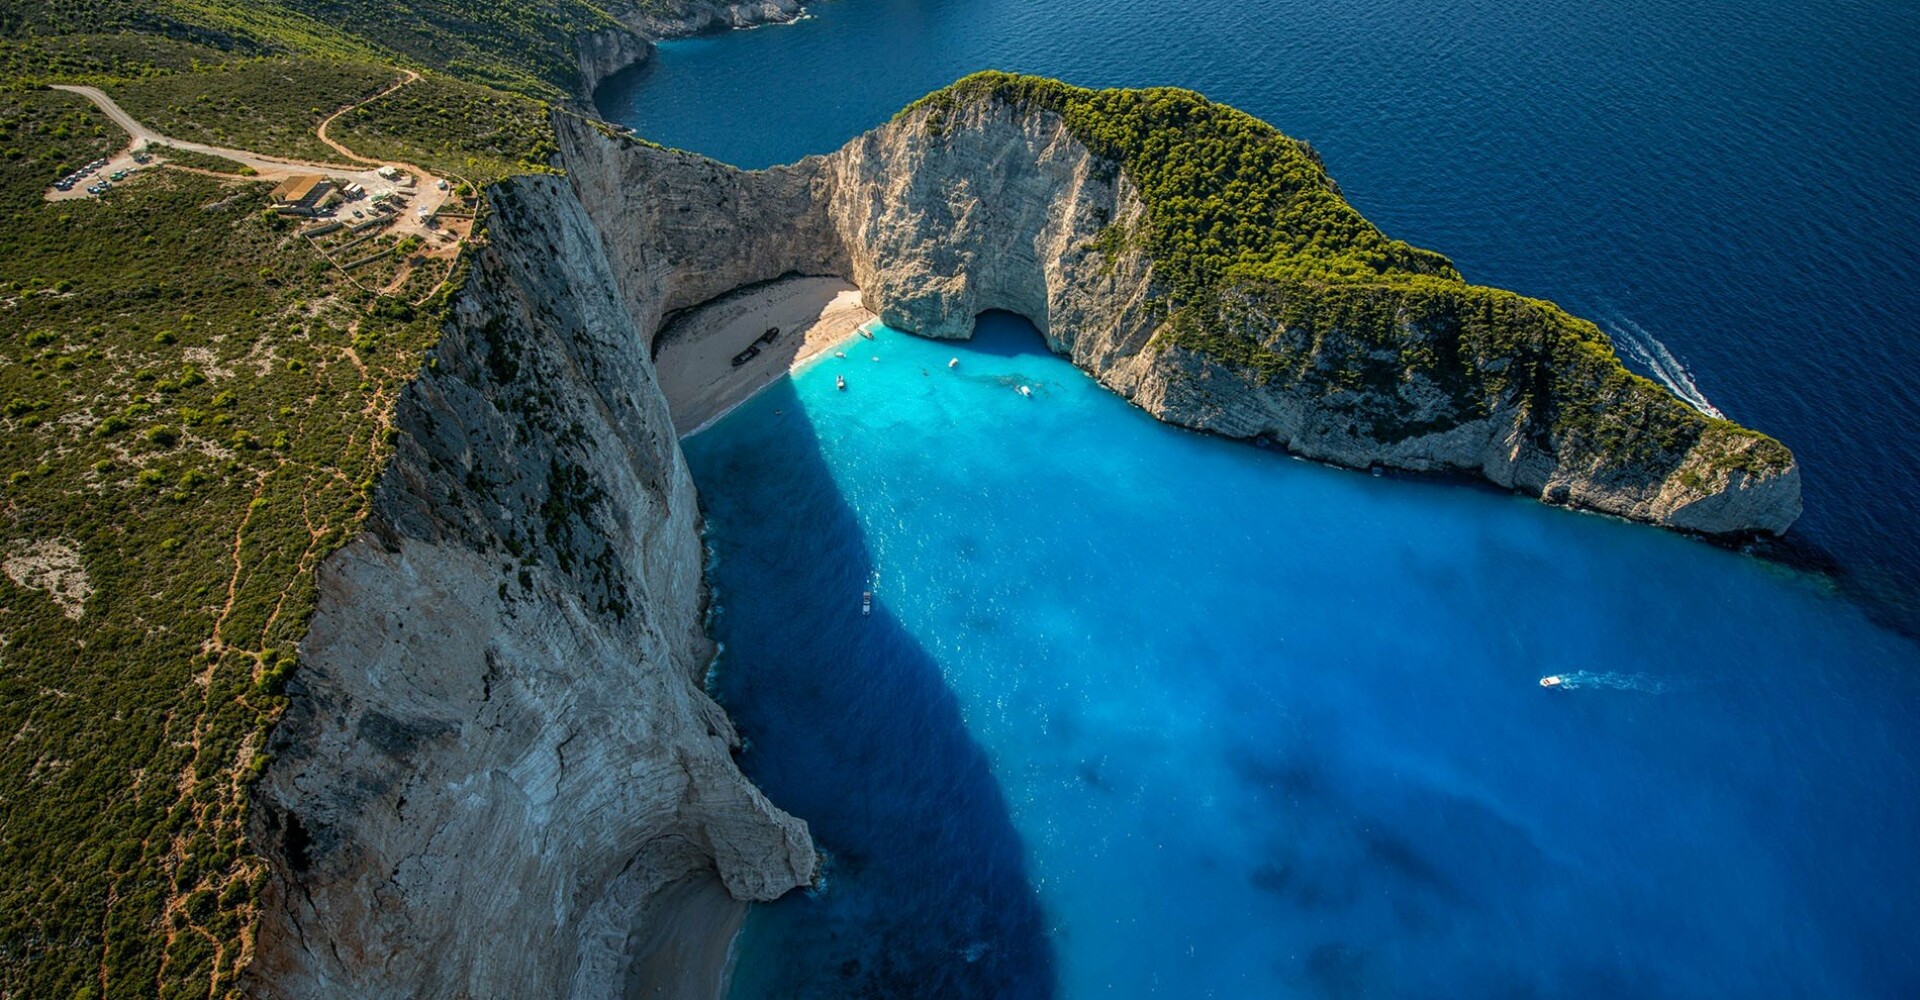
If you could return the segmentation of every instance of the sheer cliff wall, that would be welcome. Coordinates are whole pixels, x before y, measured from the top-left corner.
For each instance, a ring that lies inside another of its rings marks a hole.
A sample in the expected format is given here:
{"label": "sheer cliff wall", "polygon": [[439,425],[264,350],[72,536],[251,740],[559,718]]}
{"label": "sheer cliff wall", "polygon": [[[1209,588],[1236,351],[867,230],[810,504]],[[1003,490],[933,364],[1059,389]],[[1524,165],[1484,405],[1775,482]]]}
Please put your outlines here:
{"label": "sheer cliff wall", "polygon": [[[321,565],[319,605],[259,795],[255,839],[273,863],[251,986],[259,996],[612,997],[675,919],[662,892],[693,874],[712,873],[736,900],[767,900],[813,879],[816,860],[804,824],[772,807],[731,764],[732,726],[699,685],[711,653],[702,631],[702,556],[696,500],[649,357],[652,339],[670,314],[746,285],[796,273],[848,277],[886,323],[930,337],[967,337],[980,311],[1006,309],[1030,318],[1054,350],[1159,418],[1349,466],[1464,471],[1548,500],[1710,533],[1784,530],[1799,512],[1798,467],[1743,468],[1739,451],[1766,438],[1688,417],[1666,453],[1633,446],[1659,413],[1630,424],[1623,449],[1574,451],[1545,420],[1567,388],[1624,376],[1590,338],[1570,360],[1555,353],[1568,318],[1546,304],[1464,285],[1366,291],[1391,320],[1362,331],[1339,310],[1301,312],[1302,287],[1226,284],[1201,301],[1175,302],[1142,245],[1113,235],[1139,229],[1150,207],[1118,163],[1090,152],[1059,115],[988,99],[913,111],[828,155],[751,173],[633,141],[572,117],[557,118],[567,177],[524,178],[491,190],[489,236],[432,360],[396,406],[397,456],[379,483],[366,532]],[[1486,353],[1458,331],[1452,296],[1502,311],[1513,353]],[[1233,337],[1227,354],[1179,335],[1181,309]]]}
{"label": "sheer cliff wall", "polygon": [[612,997],[670,915],[649,911],[659,890],[692,873],[713,871],[737,900],[771,899],[814,878],[815,856],[804,824],[770,806],[731,763],[734,729],[700,686],[711,652],[703,630],[703,558],[696,498],[647,354],[647,336],[619,296],[596,233],[563,179],[527,178],[493,190],[489,239],[430,364],[397,404],[398,453],[379,483],[366,531],[322,564],[319,605],[258,797],[256,840],[274,863],[252,972],[254,993],[270,997]]}
{"label": "sheer cliff wall", "polygon": [[[1709,534],[1784,532],[1801,511],[1799,469],[1772,458],[1779,445],[1731,424],[1703,419],[1660,390],[1623,372],[1599,332],[1543,302],[1459,283],[1323,290],[1253,280],[1226,284],[1203,301],[1175,302],[1141,242],[1114,235],[1140,231],[1149,207],[1119,164],[1088,151],[1059,115],[990,99],[920,110],[857,138],[835,153],[764,171],[742,172],[701,158],[604,135],[585,125],[563,125],[561,142],[583,204],[604,236],[629,300],[658,301],[649,283],[670,276],[669,308],[679,308],[746,283],[789,273],[835,274],[860,286],[868,308],[896,327],[930,337],[967,337],[979,312],[1003,308],[1031,319],[1056,352],[1164,421],[1237,438],[1268,440],[1296,454],[1349,467],[1466,473],[1551,502]],[[1569,431],[1583,419],[1603,424],[1597,433]],[[1476,326],[1492,326],[1498,336],[1473,339]],[[1204,324],[1212,340],[1179,333]]]}

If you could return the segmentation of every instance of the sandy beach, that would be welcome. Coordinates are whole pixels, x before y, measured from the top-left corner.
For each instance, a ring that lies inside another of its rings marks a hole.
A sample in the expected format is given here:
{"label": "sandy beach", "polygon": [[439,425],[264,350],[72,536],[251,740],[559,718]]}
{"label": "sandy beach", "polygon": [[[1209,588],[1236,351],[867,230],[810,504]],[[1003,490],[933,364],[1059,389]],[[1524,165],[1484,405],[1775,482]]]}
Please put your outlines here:
{"label": "sandy beach", "polygon": [[714,873],[698,873],[664,888],[653,901],[646,914],[648,927],[636,942],[634,965],[629,968],[624,994],[627,1000],[647,1000],[658,997],[679,1000],[722,1000],[729,978],[733,942],[749,906],[732,898]]}
{"label": "sandy beach", "polygon": [[[747,288],[698,307],[676,318],[661,332],[655,362],[677,435],[684,437],[705,426],[797,366],[853,335],[858,328],[876,317],[861,304],[859,289],[838,278],[794,277]],[[761,344],[759,354],[737,368],[730,361],[770,328],[781,331],[771,345]]]}

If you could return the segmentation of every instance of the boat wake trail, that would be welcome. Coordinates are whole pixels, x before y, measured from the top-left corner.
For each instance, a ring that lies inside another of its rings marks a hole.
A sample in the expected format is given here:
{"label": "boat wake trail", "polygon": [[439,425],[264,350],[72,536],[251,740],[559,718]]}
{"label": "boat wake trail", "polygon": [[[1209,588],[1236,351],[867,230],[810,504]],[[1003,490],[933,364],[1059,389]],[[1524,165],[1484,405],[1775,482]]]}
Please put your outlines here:
{"label": "boat wake trail", "polygon": [[1658,679],[1642,674],[1623,673],[1607,671],[1576,671],[1561,675],[1560,687],[1564,689],[1578,689],[1583,688],[1625,690],[1651,694],[1660,694],[1667,690],[1667,685]]}
{"label": "boat wake trail", "polygon": [[1704,414],[1724,420],[1724,414],[1708,400],[1698,387],[1686,366],[1674,356],[1664,343],[1631,319],[1617,314],[1605,324],[1607,331],[1629,356],[1678,397]]}

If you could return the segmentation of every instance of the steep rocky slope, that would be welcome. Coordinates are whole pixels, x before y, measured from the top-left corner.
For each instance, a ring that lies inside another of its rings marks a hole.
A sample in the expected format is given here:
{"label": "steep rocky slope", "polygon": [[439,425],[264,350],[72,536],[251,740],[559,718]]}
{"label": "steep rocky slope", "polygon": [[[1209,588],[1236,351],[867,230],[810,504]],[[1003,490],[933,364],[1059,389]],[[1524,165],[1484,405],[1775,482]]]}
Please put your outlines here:
{"label": "steep rocky slope", "polygon": [[652,41],[729,30],[792,22],[804,14],[800,0],[746,0],[737,3],[724,0],[642,0],[638,3],[608,6],[621,27],[604,29],[581,36],[575,43],[583,95],[589,99],[602,82],[619,71],[645,62],[652,55]]}
{"label": "steep rocky slope", "polygon": [[[933,337],[967,337],[978,312],[1005,308],[1031,319],[1056,351],[1163,420],[1232,437],[1270,441],[1298,454],[1348,466],[1470,473],[1545,500],[1710,534],[1782,533],[1800,513],[1799,470],[1788,450],[1763,435],[1693,411],[1653,382],[1626,372],[1599,330],[1545,302],[1463,283],[1444,258],[1384,238],[1346,205],[1308,150],[1248,118],[1176,91],[1182,122],[1217,113],[1251,135],[1259,161],[1280,161],[1289,190],[1251,188],[1220,199],[1228,214],[1264,196],[1291,205],[1250,227],[1255,245],[1229,266],[1164,247],[1168,217],[1136,184],[1123,152],[1094,153],[1084,135],[1099,126],[1031,97],[1027,78],[968,80],[829,155],[764,172],[742,172],[691,156],[610,138],[584,126],[563,127],[562,143],[579,189],[629,290],[649,266],[684,275],[691,300],[787,272],[843,275],[862,289],[868,307],[893,326]],[[1287,240],[1289,225],[1320,228]]]}
{"label": "steep rocky slope", "polygon": [[[259,797],[255,838],[274,862],[252,985],[262,996],[616,996],[629,969],[654,966],[687,878],[713,872],[735,900],[770,899],[813,878],[815,859],[804,825],[769,805],[731,765],[732,727],[698,684],[711,652],[701,632],[702,563],[695,498],[648,355],[667,316],[744,285],[795,273],[846,276],[887,323],[931,337],[966,337],[982,310],[1009,309],[1032,320],[1055,350],[1162,419],[1344,464],[1469,472],[1552,501],[1705,532],[1783,531],[1799,510],[1797,467],[1772,439],[1697,414],[1622,368],[1599,332],[1546,303],[1464,284],[1445,259],[1386,239],[1351,212],[1303,146],[1232,119],[1292,186],[1242,238],[1260,240],[1234,268],[1209,270],[1205,255],[1170,248],[1164,177],[1143,187],[1127,157],[1075,108],[1021,83],[961,86],[826,156],[754,173],[642,144],[568,116],[558,120],[567,178],[524,179],[494,190],[491,235],[431,363],[398,404],[398,455],[380,482],[367,532],[323,564],[318,609]],[[1316,229],[1293,245],[1270,241],[1305,217]],[[1181,115],[1214,114],[1185,96]]]}
{"label": "steep rocky slope", "polygon": [[561,179],[526,178],[494,191],[491,237],[429,367],[398,403],[398,453],[380,483],[365,533],[325,561],[319,600],[286,717],[273,736],[274,762],[257,788],[256,837],[274,864],[252,973],[255,993],[275,997],[612,997],[672,919],[648,908],[657,892],[693,873],[714,871],[737,900],[769,899],[813,879],[815,858],[804,824],[770,806],[731,764],[734,730],[700,686],[711,652],[703,630],[702,552],[695,495],[646,354],[647,339],[618,298],[594,232]]}

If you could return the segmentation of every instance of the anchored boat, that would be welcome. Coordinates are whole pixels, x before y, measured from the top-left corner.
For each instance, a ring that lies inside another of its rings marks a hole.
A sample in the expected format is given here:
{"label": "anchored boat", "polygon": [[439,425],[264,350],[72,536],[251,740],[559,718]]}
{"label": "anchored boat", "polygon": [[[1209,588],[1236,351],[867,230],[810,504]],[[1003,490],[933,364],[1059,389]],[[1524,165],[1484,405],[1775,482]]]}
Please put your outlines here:
{"label": "anchored boat", "polygon": [[846,381],[843,375],[836,375],[836,388],[843,392],[846,388]]}

